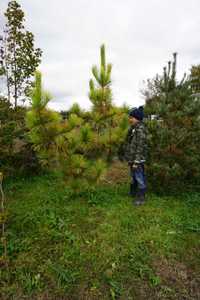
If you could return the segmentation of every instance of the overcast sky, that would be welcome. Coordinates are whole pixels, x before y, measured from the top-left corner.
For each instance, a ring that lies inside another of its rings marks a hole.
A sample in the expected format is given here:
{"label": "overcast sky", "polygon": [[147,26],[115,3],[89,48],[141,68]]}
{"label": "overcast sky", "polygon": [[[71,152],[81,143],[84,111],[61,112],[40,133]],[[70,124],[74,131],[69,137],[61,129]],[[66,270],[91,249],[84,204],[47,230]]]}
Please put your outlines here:
{"label": "overcast sky", "polygon": [[[113,99],[115,104],[120,105],[124,103],[134,106],[144,103],[140,90],[144,79],[151,78],[157,73],[161,73],[163,67],[172,56],[172,52],[178,52],[178,73],[179,77],[190,69],[191,65],[200,63],[200,0],[92,0],[19,0],[26,17],[26,28],[34,33],[37,47],[43,49],[43,56],[40,68],[43,74],[44,87],[51,92],[54,97],[50,104],[52,108],[59,110],[69,108],[74,102],[78,102],[84,108],[89,108],[90,102],[88,98],[89,82],[91,75],[91,67],[95,64],[99,65],[99,47],[104,42],[106,47],[107,62],[113,63],[112,80]],[[7,6],[8,0],[0,0],[0,26],[3,21],[3,12]]]}

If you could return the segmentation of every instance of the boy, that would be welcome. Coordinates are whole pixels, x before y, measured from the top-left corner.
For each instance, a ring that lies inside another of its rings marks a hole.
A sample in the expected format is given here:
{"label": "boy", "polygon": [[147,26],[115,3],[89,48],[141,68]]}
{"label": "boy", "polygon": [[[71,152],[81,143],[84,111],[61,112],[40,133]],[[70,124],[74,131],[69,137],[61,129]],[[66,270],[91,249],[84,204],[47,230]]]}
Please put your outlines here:
{"label": "boy", "polygon": [[143,111],[143,107],[141,107],[132,109],[129,113],[129,122],[130,126],[127,135],[124,145],[124,157],[130,167],[131,182],[130,187],[130,194],[132,197],[136,196],[136,201],[133,203],[136,205],[141,205],[145,202],[146,182],[145,174],[144,169],[144,164],[146,160],[147,145],[146,136],[146,129],[143,120],[144,115]]}

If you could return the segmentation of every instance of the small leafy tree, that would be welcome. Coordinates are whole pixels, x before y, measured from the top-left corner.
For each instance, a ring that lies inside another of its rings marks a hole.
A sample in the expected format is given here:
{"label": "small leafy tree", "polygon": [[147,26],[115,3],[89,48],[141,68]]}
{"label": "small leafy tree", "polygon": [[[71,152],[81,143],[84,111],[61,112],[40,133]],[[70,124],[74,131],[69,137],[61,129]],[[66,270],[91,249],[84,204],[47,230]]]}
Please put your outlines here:
{"label": "small leafy tree", "polygon": [[200,97],[200,65],[193,65],[190,71],[191,86],[193,94],[199,94],[198,97]]}
{"label": "small leafy tree", "polygon": [[24,23],[25,19],[24,17],[24,13],[21,8],[21,7],[17,1],[11,1],[8,3],[8,7],[5,13],[5,16],[7,20],[5,29],[1,39],[0,54],[1,68],[1,72],[6,78],[8,100],[11,101],[11,95],[14,99],[14,104],[16,108],[17,106],[19,97],[27,95],[29,89],[31,85],[31,78],[33,75],[41,60],[42,50],[34,47],[34,35],[29,31],[25,30]]}

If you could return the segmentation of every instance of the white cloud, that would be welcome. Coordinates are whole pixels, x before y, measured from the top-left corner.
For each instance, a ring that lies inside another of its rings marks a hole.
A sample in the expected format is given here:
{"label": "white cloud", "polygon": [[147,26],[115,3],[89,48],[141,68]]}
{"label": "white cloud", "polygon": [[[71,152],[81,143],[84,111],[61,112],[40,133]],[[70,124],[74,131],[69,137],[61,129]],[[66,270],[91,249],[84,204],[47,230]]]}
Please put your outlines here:
{"label": "white cloud", "polygon": [[[114,102],[118,104],[128,103],[134,106],[144,102],[139,91],[141,87],[142,80],[152,77],[157,73],[162,71],[163,66],[172,58],[172,53],[176,51],[179,53],[178,59],[179,77],[186,71],[188,71],[191,65],[199,63],[200,41],[199,31],[200,27],[200,0],[170,0],[166,1],[154,0],[78,0],[61,0],[57,1],[49,0],[20,0],[21,5],[26,15],[26,22],[28,29],[34,33],[37,45],[43,49],[43,61],[41,67],[44,77],[44,86],[55,96],[49,106],[56,109],[66,109],[75,101],[79,103],[86,109],[90,103],[88,99],[89,80],[91,76],[91,66],[99,63],[99,48],[102,43],[106,44],[107,61],[113,63],[113,70],[112,74]],[[1,0],[0,9],[6,6],[7,0]]]}

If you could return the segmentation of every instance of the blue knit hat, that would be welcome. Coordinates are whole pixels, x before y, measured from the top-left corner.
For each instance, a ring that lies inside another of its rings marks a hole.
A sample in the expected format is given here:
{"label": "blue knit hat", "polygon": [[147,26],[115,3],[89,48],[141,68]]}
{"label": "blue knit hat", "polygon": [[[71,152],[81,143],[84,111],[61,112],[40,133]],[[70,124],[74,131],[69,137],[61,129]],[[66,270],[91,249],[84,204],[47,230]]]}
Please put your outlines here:
{"label": "blue knit hat", "polygon": [[132,117],[133,117],[138,120],[141,121],[142,121],[144,117],[143,106],[139,106],[141,107],[131,109],[129,112],[129,116]]}

